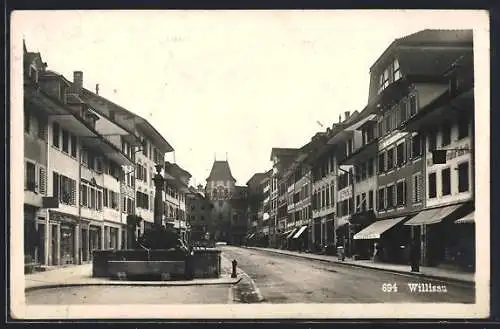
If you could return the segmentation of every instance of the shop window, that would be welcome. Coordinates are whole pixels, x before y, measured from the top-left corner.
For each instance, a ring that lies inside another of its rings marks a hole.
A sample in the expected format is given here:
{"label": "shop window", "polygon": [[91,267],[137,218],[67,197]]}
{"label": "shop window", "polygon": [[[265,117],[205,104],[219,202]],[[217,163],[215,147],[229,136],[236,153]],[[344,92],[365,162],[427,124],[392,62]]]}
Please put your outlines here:
{"label": "shop window", "polygon": [[442,195],[450,195],[451,193],[451,185],[450,168],[446,168],[441,171],[442,191]]}
{"label": "shop window", "polygon": [[458,192],[465,192],[469,191],[469,162],[459,163],[457,170],[458,174]]}
{"label": "shop window", "polygon": [[437,193],[436,182],[436,173],[430,173],[428,176],[428,196],[431,200],[431,198],[435,198]]}
{"label": "shop window", "polygon": [[446,146],[450,144],[451,142],[451,126],[450,122],[446,122],[442,127],[442,146]]}
{"label": "shop window", "polygon": [[60,127],[58,123],[54,122],[53,124],[52,135],[53,139],[52,144],[54,147],[59,148],[60,144]]}

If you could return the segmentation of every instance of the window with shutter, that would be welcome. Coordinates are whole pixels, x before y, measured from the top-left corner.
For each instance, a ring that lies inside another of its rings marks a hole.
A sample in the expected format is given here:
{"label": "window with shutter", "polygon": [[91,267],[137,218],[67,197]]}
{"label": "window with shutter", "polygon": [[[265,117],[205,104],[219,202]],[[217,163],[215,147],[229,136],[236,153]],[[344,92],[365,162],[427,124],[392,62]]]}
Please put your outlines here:
{"label": "window with shutter", "polygon": [[422,177],[420,173],[418,173],[413,176],[413,183],[412,181],[413,186],[412,193],[413,203],[418,203],[422,201]]}
{"label": "window with shutter", "polygon": [[55,172],[53,172],[53,197],[57,197],[59,200],[59,185],[60,187],[59,179],[59,175]]}
{"label": "window with shutter", "polygon": [[71,203],[72,205],[76,205],[76,190],[77,192],[76,184],[76,180],[71,180]]}
{"label": "window with shutter", "polygon": [[46,193],[46,172],[44,167],[39,167],[39,193],[43,195],[47,194]]}

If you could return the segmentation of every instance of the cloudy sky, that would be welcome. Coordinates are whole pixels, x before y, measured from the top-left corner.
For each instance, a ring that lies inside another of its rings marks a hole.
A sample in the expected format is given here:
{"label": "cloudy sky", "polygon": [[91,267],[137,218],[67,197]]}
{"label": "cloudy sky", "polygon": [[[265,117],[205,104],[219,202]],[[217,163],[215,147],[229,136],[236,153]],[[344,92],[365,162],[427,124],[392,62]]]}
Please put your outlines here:
{"label": "cloudy sky", "polygon": [[[408,11],[158,11],[60,11],[16,12],[13,17],[13,39],[24,37],[29,51],[40,52],[49,69],[60,72],[71,80],[74,70],[83,70],[85,88],[93,90],[99,83],[101,95],[142,116],[151,122],[175,148],[175,161],[193,175],[192,184],[205,183],[216,154],[218,160],[228,159],[233,173],[239,184],[245,184],[254,173],[271,169],[269,158],[272,147],[301,147],[318,131],[324,130],[347,111],[362,110],[367,100],[370,66],[394,39],[427,28],[453,29],[458,28],[475,28],[486,16],[473,16],[467,11],[444,12]],[[167,155],[167,160],[174,161],[173,153]]]}

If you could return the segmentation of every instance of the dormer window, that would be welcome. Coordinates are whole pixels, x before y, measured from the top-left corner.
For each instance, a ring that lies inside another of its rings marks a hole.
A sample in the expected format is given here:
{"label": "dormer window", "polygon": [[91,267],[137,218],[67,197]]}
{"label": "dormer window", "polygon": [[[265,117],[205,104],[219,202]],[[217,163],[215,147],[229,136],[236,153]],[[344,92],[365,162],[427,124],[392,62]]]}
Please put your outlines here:
{"label": "dormer window", "polygon": [[84,107],[82,110],[82,118],[88,123],[95,129],[96,123],[99,118],[98,116],[89,109]]}

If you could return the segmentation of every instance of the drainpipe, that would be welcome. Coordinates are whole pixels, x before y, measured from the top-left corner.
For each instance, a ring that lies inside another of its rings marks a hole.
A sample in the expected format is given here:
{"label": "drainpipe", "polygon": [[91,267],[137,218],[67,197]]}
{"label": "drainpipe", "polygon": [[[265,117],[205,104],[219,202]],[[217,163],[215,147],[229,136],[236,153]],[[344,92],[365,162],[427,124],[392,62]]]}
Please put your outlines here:
{"label": "drainpipe", "polygon": [[[76,251],[77,263],[81,264],[82,262],[83,251],[80,247],[82,243],[80,235],[81,229],[80,225],[82,220],[81,213],[81,206],[80,193],[76,193],[78,201],[78,223],[75,227],[75,235],[74,239],[79,243],[75,243]],[[81,157],[81,146],[79,150],[77,146],[78,175],[77,185],[76,187],[79,192],[81,187],[81,168],[82,164]],[[77,145],[81,145],[80,137],[77,137]],[[82,253],[79,251],[82,250]]]}
{"label": "drainpipe", "polygon": [[[50,212],[49,208],[46,208],[45,228],[44,251],[44,261],[45,265],[50,265],[52,260],[50,255],[53,253],[51,249],[51,242],[53,237],[50,236],[51,231],[50,222]],[[50,120],[46,120],[48,121],[47,130],[47,139],[46,143],[47,151],[47,160],[46,158],[47,164],[46,168],[47,178],[47,183],[51,179],[50,168],[50,154],[51,148],[50,144],[51,128],[51,124]],[[48,193],[48,184],[46,184],[47,188],[47,195]],[[54,185],[53,178],[52,180],[52,185]],[[52,191],[54,190],[53,186]]]}

